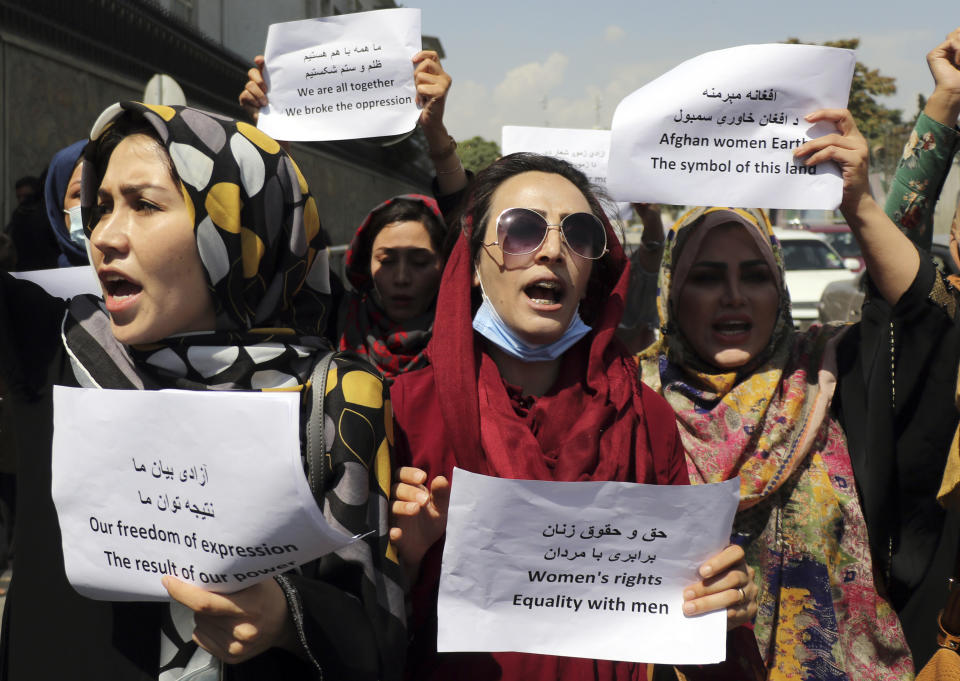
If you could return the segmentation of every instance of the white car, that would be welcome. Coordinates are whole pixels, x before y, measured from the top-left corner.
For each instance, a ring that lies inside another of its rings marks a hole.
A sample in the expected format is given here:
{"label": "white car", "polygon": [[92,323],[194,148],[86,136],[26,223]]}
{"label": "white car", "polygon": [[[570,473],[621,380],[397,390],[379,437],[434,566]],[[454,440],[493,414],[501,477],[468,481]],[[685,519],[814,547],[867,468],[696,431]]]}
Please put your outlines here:
{"label": "white car", "polygon": [[774,234],[781,244],[786,272],[786,284],[790,295],[794,322],[799,328],[805,328],[818,319],[819,313],[818,307],[821,296],[825,287],[832,282],[853,280],[856,276],[841,256],[830,246],[825,237],[818,233],[797,229],[775,229]]}

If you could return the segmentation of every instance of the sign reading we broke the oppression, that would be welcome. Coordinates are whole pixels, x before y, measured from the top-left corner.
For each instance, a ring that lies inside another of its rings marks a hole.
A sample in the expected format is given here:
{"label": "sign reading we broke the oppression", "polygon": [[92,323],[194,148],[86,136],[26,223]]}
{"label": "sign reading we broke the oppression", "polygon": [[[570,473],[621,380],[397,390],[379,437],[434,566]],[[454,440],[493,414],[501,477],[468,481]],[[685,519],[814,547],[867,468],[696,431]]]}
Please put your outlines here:
{"label": "sign reading we broke the oppression", "polygon": [[846,108],[855,59],[851,50],[805,45],[772,44],[743,46],[704,54],[684,63],[626,97],[617,107],[613,121],[607,186],[615,200],[690,205],[748,206],[775,208],[835,209],[840,203],[843,183],[836,164],[826,163],[808,167],[794,160],[793,151],[809,140],[835,131],[831,123],[810,124],[803,116],[819,109]]}
{"label": "sign reading we broke the oppression", "polygon": [[265,51],[264,77],[268,88],[269,104],[261,110],[257,127],[276,139],[302,141],[353,139],[401,134],[413,130],[419,116],[411,58],[421,49],[420,9],[398,8],[273,24],[269,27]]}
{"label": "sign reading we broke the oppression", "polygon": [[708,664],[725,658],[726,613],[722,611],[687,618],[682,612],[684,588],[697,581],[698,565],[727,546],[739,495],[739,479],[709,485],[665,486],[617,482],[556,482],[498,479],[454,469],[438,601],[438,651],[507,651],[626,661],[674,664]]}

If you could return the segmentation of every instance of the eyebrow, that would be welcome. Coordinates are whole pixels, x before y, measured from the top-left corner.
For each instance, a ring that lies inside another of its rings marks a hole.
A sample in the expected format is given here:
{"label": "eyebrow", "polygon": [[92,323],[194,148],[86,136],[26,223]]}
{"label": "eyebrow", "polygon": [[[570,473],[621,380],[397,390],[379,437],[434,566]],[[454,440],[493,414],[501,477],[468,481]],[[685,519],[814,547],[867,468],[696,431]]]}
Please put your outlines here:
{"label": "eyebrow", "polygon": [[397,251],[404,251],[418,253],[416,252],[433,253],[435,252],[430,249],[418,246],[392,246],[386,247],[382,246],[375,249],[373,253],[382,253],[380,252],[391,253]]}
{"label": "eyebrow", "polygon": [[[148,183],[134,185],[130,184],[121,184],[119,189],[122,196],[126,196],[138,194],[147,189],[153,189],[164,192],[168,192],[168,188],[161,186]],[[101,187],[98,191],[98,196],[109,196],[112,194]]]}

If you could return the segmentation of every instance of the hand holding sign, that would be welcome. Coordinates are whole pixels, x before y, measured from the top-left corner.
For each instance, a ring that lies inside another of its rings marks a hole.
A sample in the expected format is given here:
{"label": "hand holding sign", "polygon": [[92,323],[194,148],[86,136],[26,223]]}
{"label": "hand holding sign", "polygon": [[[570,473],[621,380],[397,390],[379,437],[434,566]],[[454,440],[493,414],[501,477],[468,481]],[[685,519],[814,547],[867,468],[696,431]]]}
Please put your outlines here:
{"label": "hand holding sign", "polygon": [[[438,599],[438,651],[510,651],[628,661],[701,664],[723,660],[725,618],[731,626],[747,621],[754,612],[756,593],[739,547],[725,548],[740,491],[737,480],[711,485],[663,486],[613,482],[548,482],[491,478],[455,469]],[[695,648],[683,643],[697,639]]]}
{"label": "hand holding sign", "polygon": [[855,60],[852,51],[817,46],[776,44],[743,46],[704,54],[685,62],[622,100],[613,118],[608,186],[614,199],[694,205],[720,205],[833,209],[839,202],[841,184],[837,170],[829,166],[807,166],[795,163],[791,152],[809,140],[832,131],[830,126],[803,118],[813,110],[846,106]]}
{"label": "hand holding sign", "polygon": [[285,596],[275,580],[267,580],[232,594],[224,595],[212,593],[172,577],[163,577],[162,583],[172,598],[194,611],[195,627],[192,640],[218,658],[230,664],[237,664],[253,657],[272,647],[290,647],[295,638]]}
{"label": "hand holding sign", "polygon": [[272,137],[288,140],[333,140],[395,135],[411,130],[419,117],[413,73],[408,59],[420,50],[420,10],[402,8],[320,18],[271,25],[268,31],[263,74],[264,82],[272,93],[271,100],[260,113],[257,126]]}
{"label": "hand holding sign", "polygon": [[844,212],[855,212],[864,198],[870,198],[868,173],[869,169],[869,152],[865,138],[859,131],[849,111],[845,109],[824,109],[809,114],[804,118],[809,122],[829,121],[836,126],[838,133],[829,134],[814,139],[795,149],[794,156],[798,159],[804,159],[804,165],[808,167],[828,161],[834,161],[840,166],[843,185],[841,208]]}

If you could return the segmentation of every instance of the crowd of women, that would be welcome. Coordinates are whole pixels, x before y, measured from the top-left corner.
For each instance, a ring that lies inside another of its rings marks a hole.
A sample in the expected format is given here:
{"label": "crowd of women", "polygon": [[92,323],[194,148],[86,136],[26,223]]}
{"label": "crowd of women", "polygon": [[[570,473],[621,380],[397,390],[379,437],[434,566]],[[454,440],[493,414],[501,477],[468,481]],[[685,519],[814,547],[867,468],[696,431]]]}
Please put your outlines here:
{"label": "crowd of women", "polygon": [[[867,144],[847,110],[811,111],[807,122],[830,122],[836,130],[794,150],[799,163],[837,163],[844,177],[841,210],[861,246],[870,276],[862,323],[794,329],[780,249],[764,210],[706,206],[690,210],[667,232],[658,263],[659,339],[634,357],[616,337],[628,291],[628,261],[597,188],[565,161],[531,154],[510,154],[470,178],[442,121],[450,80],[432,51],[413,56],[423,131],[436,169],[435,196],[384,197],[357,230],[346,257],[347,291],[331,283],[317,201],[287,148],[246,123],[193,109],[124,102],[104,110],[89,136],[55,156],[45,193],[65,264],[91,262],[104,294],[61,300],[28,283],[0,274],[0,362],[18,429],[18,518],[16,570],[3,616],[0,679],[491,679],[636,680],[648,678],[909,679],[934,651],[945,580],[956,570],[960,525],[936,503],[958,418],[955,400],[960,342],[957,292],[926,256],[937,195],[960,143],[960,28],[927,56],[936,85],[908,145],[885,211],[869,194]],[[55,384],[90,388],[299,391],[302,435],[320,419],[337,425],[324,440],[322,510],[329,522],[365,538],[342,550],[234,594],[214,594],[167,575],[168,604],[98,601],[82,597],[68,585],[51,492],[52,388]],[[686,616],[725,610],[729,627],[726,664],[674,670],[633,663],[508,653],[437,653],[437,592],[453,466],[498,477],[562,481],[628,481],[667,485],[715,482],[739,476],[741,493],[730,546],[704,562],[683,597]],[[259,58],[239,99],[254,117],[268,97]],[[314,382],[314,369],[335,348],[325,381]],[[364,433],[354,431],[346,412],[363,415]],[[389,442],[394,466],[380,465]]]}

